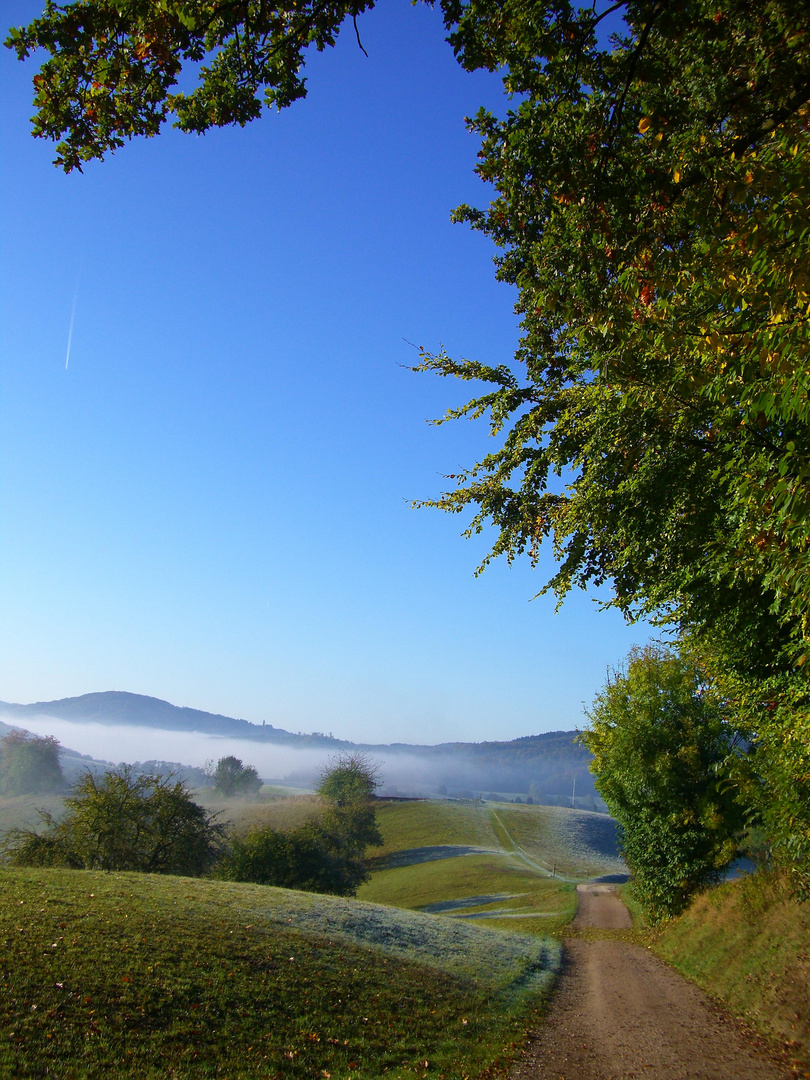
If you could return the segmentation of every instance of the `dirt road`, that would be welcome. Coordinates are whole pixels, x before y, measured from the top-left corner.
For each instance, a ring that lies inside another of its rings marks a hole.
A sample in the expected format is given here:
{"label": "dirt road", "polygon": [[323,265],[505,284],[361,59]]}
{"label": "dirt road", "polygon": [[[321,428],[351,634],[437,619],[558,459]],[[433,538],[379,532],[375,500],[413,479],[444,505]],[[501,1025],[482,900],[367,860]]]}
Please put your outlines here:
{"label": "dirt road", "polygon": [[[565,962],[562,977],[543,1025],[510,1075],[510,1080],[733,1080],[785,1080],[794,1074],[772,1057],[693,985],[674,972],[643,947],[607,938],[599,940],[569,939],[565,945]],[[573,926],[620,930],[631,925],[627,911],[610,885],[579,885],[579,911]]]}

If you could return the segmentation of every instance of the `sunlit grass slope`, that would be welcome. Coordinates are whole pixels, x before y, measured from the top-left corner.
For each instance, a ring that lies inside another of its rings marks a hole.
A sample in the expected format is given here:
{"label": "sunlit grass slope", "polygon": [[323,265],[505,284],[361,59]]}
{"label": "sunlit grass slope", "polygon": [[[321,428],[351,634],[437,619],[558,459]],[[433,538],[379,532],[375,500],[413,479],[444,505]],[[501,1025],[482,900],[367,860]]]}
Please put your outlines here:
{"label": "sunlit grass slope", "polygon": [[188,1078],[357,1078],[436,1076],[454,1080],[497,1076],[528,1022],[526,1013],[548,983],[559,956],[554,946],[530,937],[498,934],[441,918],[327,897],[247,885],[145,875],[46,870],[0,871],[0,939],[3,951],[3,1021],[0,1027],[0,1075],[24,1079],[48,1075],[67,1080],[101,1077]]}
{"label": "sunlit grass slope", "polygon": [[433,845],[464,845],[492,849],[500,846],[492,825],[489,808],[483,803],[444,801],[415,801],[411,802],[382,802],[377,809],[378,821],[385,845],[375,852],[383,856],[399,851]]}
{"label": "sunlit grass slope", "polygon": [[541,867],[552,868],[560,875],[579,879],[628,872],[618,853],[615,821],[606,815],[580,810],[559,807],[504,804],[494,804],[491,808],[495,826],[505,847],[516,845],[530,858],[537,861]]}
{"label": "sunlit grass slope", "polygon": [[792,899],[786,882],[769,874],[758,874],[714,888],[699,896],[681,916],[665,924],[651,939],[656,951],[759,1030],[777,1041],[804,1066],[800,1075],[810,1076],[810,903]]}
{"label": "sunlit grass slope", "polygon": [[211,789],[201,789],[194,792],[194,799],[208,810],[220,815],[219,820],[227,825],[230,835],[241,836],[255,828],[271,827],[282,830],[295,829],[323,811],[323,804],[317,796],[311,794],[278,796],[265,789],[255,798],[224,798]]}
{"label": "sunlit grass slope", "polygon": [[506,930],[516,933],[545,935],[558,933],[572,918],[576,909],[576,895],[571,884],[539,875],[527,867],[503,856],[471,855],[392,868],[374,873],[370,882],[361,887],[358,894],[362,899],[451,916],[468,924]]}
{"label": "sunlit grass slope", "polygon": [[38,810],[43,809],[58,818],[63,813],[64,807],[62,795],[46,794],[39,795],[7,796],[0,796],[0,838],[9,830],[16,828],[40,828],[40,817]]}

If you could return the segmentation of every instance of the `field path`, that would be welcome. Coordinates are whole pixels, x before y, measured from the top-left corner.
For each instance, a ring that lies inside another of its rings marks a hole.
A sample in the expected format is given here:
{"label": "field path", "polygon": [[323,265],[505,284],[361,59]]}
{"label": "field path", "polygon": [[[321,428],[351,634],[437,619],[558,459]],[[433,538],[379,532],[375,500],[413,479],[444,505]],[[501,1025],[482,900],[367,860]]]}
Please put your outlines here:
{"label": "field path", "polygon": [[[542,1026],[510,1074],[510,1080],[734,1080],[784,1080],[795,1075],[691,984],[642,947],[610,937],[566,940],[563,973]],[[579,911],[573,927],[618,930],[630,926],[630,916],[610,885],[579,885]]]}
{"label": "field path", "polygon": [[561,880],[573,881],[578,879],[567,877],[556,870],[554,864],[541,859],[537,861],[528,855],[511,834],[500,817],[494,809],[489,809],[494,829],[499,841],[502,845],[502,853],[521,860],[532,869],[546,877],[555,877]]}

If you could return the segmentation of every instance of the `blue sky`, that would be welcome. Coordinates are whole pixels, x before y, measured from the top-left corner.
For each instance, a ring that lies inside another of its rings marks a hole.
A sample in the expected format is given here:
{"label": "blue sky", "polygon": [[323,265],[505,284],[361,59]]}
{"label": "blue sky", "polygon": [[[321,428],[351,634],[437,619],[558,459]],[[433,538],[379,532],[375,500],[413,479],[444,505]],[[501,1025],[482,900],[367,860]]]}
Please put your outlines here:
{"label": "blue sky", "polygon": [[[467,398],[469,387],[408,371],[417,344],[494,363],[509,362],[517,340],[512,291],[495,282],[490,242],[448,219],[458,203],[485,204],[491,193],[473,173],[478,142],[462,121],[482,104],[504,108],[497,78],[464,73],[455,63],[436,11],[388,0],[359,20],[366,58],[350,33],[309,65],[309,98],[247,127],[194,138],[168,129],[157,139],[132,143],[108,160],[68,177],[51,165],[53,147],[30,137],[32,63],[20,65],[6,49],[0,57],[0,166],[3,282],[0,315],[0,700],[29,702],[117,688],[301,731],[318,730],[357,740],[422,742],[508,738],[582,724],[582,709],[632,644],[650,636],[580,593],[555,614],[553,598],[533,599],[551,569],[500,565],[473,577],[488,540],[462,541],[463,519],[408,505],[442,490],[442,475],[474,462],[490,448],[485,424],[466,422],[435,428],[425,422]],[[40,2],[5,0],[5,25],[24,23],[41,11]]]}

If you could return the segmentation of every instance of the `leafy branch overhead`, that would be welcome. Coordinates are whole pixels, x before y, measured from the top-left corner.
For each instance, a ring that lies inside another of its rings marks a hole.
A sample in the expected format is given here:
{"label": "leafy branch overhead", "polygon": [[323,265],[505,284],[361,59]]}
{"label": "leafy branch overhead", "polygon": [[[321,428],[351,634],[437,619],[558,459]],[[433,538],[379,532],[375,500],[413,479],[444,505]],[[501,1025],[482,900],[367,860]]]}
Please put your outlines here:
{"label": "leafy branch overhead", "polygon": [[[281,108],[306,95],[302,53],[312,45],[320,51],[334,44],[340,25],[373,4],[312,2],[285,5],[229,0],[81,0],[67,4],[47,3],[43,16],[25,27],[12,30],[6,43],[23,59],[39,48],[51,54],[34,80],[36,113],[33,134],[58,141],[56,162],[69,171],[122,146],[129,137],[156,135],[170,115],[182,131],[202,133],[213,127],[235,123],[242,126],[260,115],[264,104]],[[183,67],[197,70],[198,86],[188,93],[176,89]]]}

